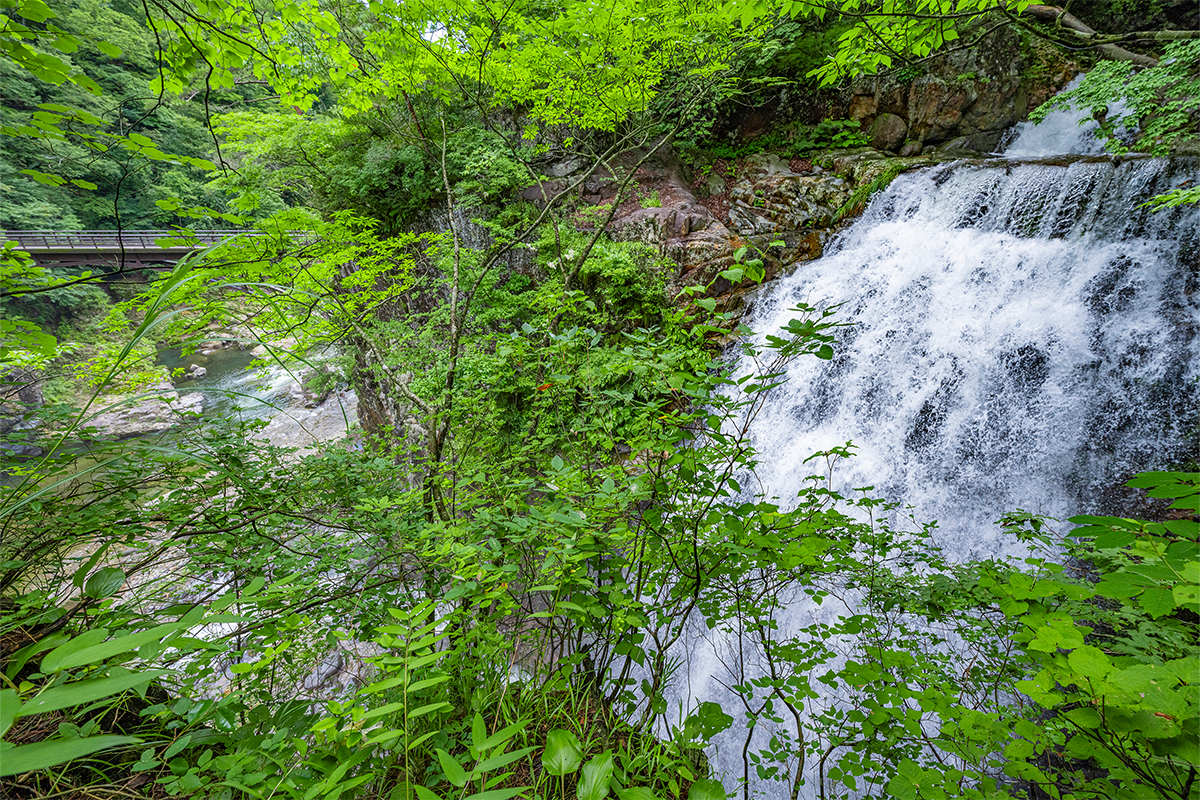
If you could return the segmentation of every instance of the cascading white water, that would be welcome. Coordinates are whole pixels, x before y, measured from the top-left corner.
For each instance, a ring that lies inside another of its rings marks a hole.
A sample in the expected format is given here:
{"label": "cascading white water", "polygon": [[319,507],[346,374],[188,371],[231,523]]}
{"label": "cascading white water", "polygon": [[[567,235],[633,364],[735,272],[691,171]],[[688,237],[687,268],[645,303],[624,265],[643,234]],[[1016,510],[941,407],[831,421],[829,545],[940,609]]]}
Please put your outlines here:
{"label": "cascading white water", "polygon": [[[1028,121],[1019,123],[1010,130],[1016,135],[1004,151],[1005,155],[1011,157],[1035,157],[1057,155],[1068,153],[1091,155],[1099,155],[1105,152],[1103,140],[1095,136],[1101,125],[1089,116],[1071,111],[1057,110],[1050,112],[1038,125]],[[1107,116],[1115,121],[1124,115],[1125,105],[1113,104]],[[1062,90],[1069,91],[1078,87],[1085,77],[1081,73]]]}
{"label": "cascading white water", "polygon": [[[791,367],[786,384],[774,390],[751,431],[760,459],[758,476],[768,496],[793,497],[803,477],[816,471],[802,461],[814,452],[853,441],[858,455],[834,474],[841,489],[873,485],[877,496],[912,506],[918,520],[938,520],[937,542],[955,559],[1010,553],[1011,543],[994,523],[1002,513],[1020,508],[1060,518],[1102,509],[1097,497],[1136,471],[1165,466],[1186,454],[1200,405],[1200,210],[1196,207],[1151,213],[1140,204],[1187,181],[1200,181],[1200,162],[1138,159],[1075,158],[946,165],[899,177],[828,250],[826,255],[765,290],[746,322],[755,331],[772,334],[788,321],[795,303],[843,303],[838,317],[847,323],[832,361],[805,359]],[[730,699],[715,679],[723,643],[702,632],[688,647],[686,693],[691,700]],[[1091,151],[1089,132],[1075,125],[1071,141],[1031,128],[1008,149],[1026,159],[1048,155],[1046,147]],[[741,773],[741,754],[719,746],[713,763],[731,779]],[[780,784],[765,784],[762,792],[784,791]],[[815,608],[796,606],[797,620]]]}
{"label": "cascading white water", "polygon": [[1150,213],[1138,204],[1198,172],[1153,159],[1123,163],[1078,161],[1067,166],[1036,164],[943,167],[898,179],[820,261],[805,266],[773,290],[754,312],[751,328],[771,332],[785,323],[795,302],[843,302],[841,317],[850,324],[832,362],[807,361],[796,365],[756,422],[755,443],[762,455],[760,480],[782,498],[810,470],[800,462],[813,452],[853,440],[859,452],[844,474],[845,486],[875,485],[883,496],[915,506],[918,518],[939,520],[945,545],[964,557],[990,555],[999,545],[989,523],[1018,507],[1062,517],[1079,511],[1097,491],[1135,470],[1160,465],[1178,450],[1197,397],[1195,383],[1200,372],[1195,326],[1200,314],[1190,292],[1200,233],[1200,209]]}

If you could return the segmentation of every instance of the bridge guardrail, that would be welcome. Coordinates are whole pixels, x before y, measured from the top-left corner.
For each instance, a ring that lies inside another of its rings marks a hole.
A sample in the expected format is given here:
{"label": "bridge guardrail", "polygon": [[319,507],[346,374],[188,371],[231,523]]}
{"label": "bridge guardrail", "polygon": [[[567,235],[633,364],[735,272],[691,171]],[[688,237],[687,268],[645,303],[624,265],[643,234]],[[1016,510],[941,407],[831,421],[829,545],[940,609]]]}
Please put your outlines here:
{"label": "bridge guardrail", "polygon": [[[60,231],[30,230],[26,231],[0,231],[0,240],[14,241],[24,250],[35,252],[74,251],[78,250],[96,252],[128,250],[184,250],[200,246],[214,244],[237,235],[254,236],[267,235],[259,231],[217,230],[199,230],[189,233],[172,230],[84,231]],[[166,245],[159,243],[162,239],[176,240]]]}

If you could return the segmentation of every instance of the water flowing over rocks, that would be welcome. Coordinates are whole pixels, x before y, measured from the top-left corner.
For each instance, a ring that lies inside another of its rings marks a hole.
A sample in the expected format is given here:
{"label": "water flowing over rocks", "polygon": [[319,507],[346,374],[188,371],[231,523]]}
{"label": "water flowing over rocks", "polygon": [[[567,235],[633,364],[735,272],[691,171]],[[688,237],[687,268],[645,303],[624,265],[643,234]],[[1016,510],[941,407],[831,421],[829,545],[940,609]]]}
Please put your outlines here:
{"label": "water flowing over rocks", "polygon": [[[823,257],[759,290],[744,322],[761,336],[777,333],[793,316],[796,303],[844,303],[837,316],[846,322],[830,360],[799,359],[752,422],[751,435],[758,455],[755,489],[786,503],[813,468],[809,455],[853,440],[857,455],[834,472],[835,490],[871,485],[873,494],[910,507],[917,522],[938,521],[935,540],[952,559],[1019,556],[1020,544],[994,524],[1001,514],[1019,507],[1061,519],[1077,513],[1113,513],[1102,506],[1105,490],[1140,470],[1163,468],[1195,454],[1187,438],[1200,405],[1200,309],[1195,277],[1200,264],[1200,207],[1151,213],[1144,201],[1179,185],[1200,183],[1200,159],[1135,157],[1120,161],[1084,154],[1092,145],[1076,124],[1076,138],[1065,146],[1048,131],[1027,130],[1012,149],[1023,157],[938,161],[937,149],[928,168],[867,150],[832,155],[829,165],[860,186],[897,165],[909,168],[871,201],[864,213],[825,244]],[[685,708],[707,699],[732,703],[728,653],[740,652],[736,639],[697,627],[695,638],[677,653],[684,663]],[[830,607],[797,600],[779,619],[779,637],[829,619]],[[715,764],[725,775],[741,775],[744,728],[718,740]],[[764,797],[789,797],[788,787],[763,781],[750,787]],[[799,796],[816,797],[815,769]],[[805,702],[811,708],[833,698]]]}
{"label": "water flowing over rocks", "polygon": [[357,420],[357,397],[353,391],[339,390],[329,393],[327,399],[318,405],[302,408],[291,407],[274,415],[259,435],[272,445],[303,450],[317,447],[321,443],[344,437]]}
{"label": "water flowing over rocks", "polygon": [[205,403],[203,393],[193,392],[181,395],[170,383],[164,382],[149,387],[139,394],[116,397],[103,396],[98,402],[103,403],[101,412],[84,420],[85,427],[95,428],[104,434],[116,439],[122,439],[164,432],[180,424],[193,420],[203,411]]}

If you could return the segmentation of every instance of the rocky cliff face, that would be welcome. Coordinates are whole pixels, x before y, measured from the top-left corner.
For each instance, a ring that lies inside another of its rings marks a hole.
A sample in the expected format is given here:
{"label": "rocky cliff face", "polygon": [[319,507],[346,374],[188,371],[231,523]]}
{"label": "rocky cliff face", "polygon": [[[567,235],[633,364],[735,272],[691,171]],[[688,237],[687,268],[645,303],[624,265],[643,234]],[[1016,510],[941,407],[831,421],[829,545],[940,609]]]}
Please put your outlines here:
{"label": "rocky cliff face", "polygon": [[1024,119],[1031,110],[1063,86],[1078,72],[1078,65],[1063,59],[1057,52],[1008,28],[991,35],[978,47],[964,49],[930,62],[927,71],[904,73],[885,78],[861,78],[842,96],[847,117],[861,122],[876,149],[895,152],[907,147],[906,155],[916,154],[929,145],[953,142],[957,147],[987,152],[995,150],[1005,129]]}
{"label": "rocky cliff face", "polygon": [[[979,154],[952,143],[904,158],[869,147],[826,152],[814,160],[787,160],[769,152],[747,157],[725,168],[724,175],[688,175],[689,170],[668,147],[637,169],[634,181],[609,226],[610,235],[620,241],[639,241],[653,246],[676,266],[675,274],[667,276],[667,294],[679,299],[686,287],[708,286],[707,295],[718,298],[720,311],[739,308],[748,285],[736,286],[719,275],[735,263],[735,253],[745,246],[752,257],[763,259],[768,281],[822,255],[825,242],[840,226],[841,219],[854,213],[869,197],[871,192],[905,170]],[[614,200],[617,181],[603,176],[583,185],[578,202],[586,209],[590,203],[603,208]],[[642,152],[634,151],[622,157],[632,165],[640,160]],[[597,215],[576,215],[590,226]]]}
{"label": "rocky cliff face", "polygon": [[[820,257],[825,243],[842,217],[855,212],[876,189],[904,170],[952,159],[977,156],[998,150],[1004,132],[1064,85],[1079,71],[1056,51],[1010,29],[990,35],[984,43],[929,62],[927,68],[907,74],[862,79],[834,98],[824,94],[825,116],[858,121],[872,147],[828,152],[813,160],[788,160],[769,152],[719,164],[711,172],[696,176],[668,149],[638,169],[630,196],[610,224],[613,238],[650,243],[679,266],[667,289],[675,297],[687,286],[711,286],[709,294],[722,298],[723,307],[738,304],[738,289],[717,276],[733,263],[736,250],[746,246],[766,263],[768,281],[793,265]],[[778,108],[764,107],[747,114],[737,138],[743,142],[778,126],[795,129],[799,120],[776,119]],[[584,184],[577,200],[582,206],[611,203],[617,184],[609,175],[599,175]],[[528,200],[547,190],[562,191],[570,175],[585,165],[566,159],[550,166],[551,180],[525,191]],[[636,163],[641,154],[635,150],[620,159],[628,165]]]}

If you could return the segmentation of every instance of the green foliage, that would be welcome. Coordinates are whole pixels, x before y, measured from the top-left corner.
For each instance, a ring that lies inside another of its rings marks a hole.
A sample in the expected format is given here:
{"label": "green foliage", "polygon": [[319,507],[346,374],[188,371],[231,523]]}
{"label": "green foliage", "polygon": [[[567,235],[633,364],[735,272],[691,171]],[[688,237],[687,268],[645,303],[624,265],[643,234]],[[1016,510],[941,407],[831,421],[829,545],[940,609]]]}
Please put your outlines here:
{"label": "green foliage", "polygon": [[[606,237],[599,240],[579,270],[579,285],[595,306],[596,315],[589,315],[589,323],[610,327],[653,325],[662,321],[666,308],[664,293],[665,277],[674,271],[674,265],[647,245],[634,242],[613,242]],[[556,240],[553,230],[544,230],[537,243],[538,254],[546,253],[543,265],[550,275],[562,274],[576,261],[586,245],[587,237],[579,232],[561,229]]]}
{"label": "green foliage", "polygon": [[[1037,121],[1054,109],[1076,109],[1088,112],[1101,123],[1101,133],[1110,152],[1123,153],[1133,150],[1164,156],[1175,142],[1195,136],[1197,116],[1200,112],[1200,41],[1181,41],[1168,44],[1158,66],[1137,70],[1121,62],[1109,61],[1098,63],[1075,89],[1057,95],[1032,113],[1031,118]],[[1116,101],[1124,104],[1121,113],[1109,116],[1110,108]],[[1126,142],[1125,130],[1133,138]]]}
{"label": "green foliage", "polygon": [[703,162],[712,159],[734,160],[760,153],[773,153],[788,158],[804,158],[826,149],[864,146],[870,143],[861,131],[860,123],[853,120],[826,119],[813,126],[797,126],[789,130],[770,132],[745,142],[735,144],[720,142],[709,142],[698,145],[698,150],[689,156],[694,160]]}
{"label": "green foliage", "polygon": [[[42,85],[121,98],[122,64],[69,59],[86,48],[139,65],[161,98],[123,109],[168,109],[194,87],[204,108],[250,100],[238,81],[266,81],[288,105],[280,114],[230,113],[221,119],[235,171],[214,183],[265,231],[201,253],[115,308],[113,322],[136,330],[93,364],[99,390],[127,384],[156,337],[186,338],[215,321],[241,320],[258,341],[295,336],[298,358],[311,346],[340,347],[368,409],[366,443],[295,454],[255,441],[260,425],[225,419],[134,442],[106,443],[86,427],[99,393],[74,410],[43,410],[44,434],[8,433],[0,498],[0,580],[5,687],[0,693],[5,791],[69,794],[146,779],[146,794],[200,797],[582,798],[713,800],[726,794],[698,752],[718,737],[742,738],[745,773],[795,792],[812,780],[826,796],[983,797],[1007,791],[1001,774],[1055,796],[1193,793],[1194,756],[1197,571],[1195,523],[1086,518],[1065,545],[1051,539],[1043,519],[1022,513],[1006,522],[1037,549],[1023,565],[947,562],[925,525],[893,526],[881,500],[832,493],[827,479],[841,447],[789,498],[756,495],[748,425],[795,358],[833,358],[835,310],[797,306],[796,319],[756,344],[704,295],[682,311],[664,304],[655,253],[555,227],[554,212],[511,211],[478,241],[457,228],[471,209],[502,201],[523,183],[536,136],[575,140],[580,128],[610,134],[621,146],[773,80],[778,65],[811,64],[831,29],[813,24],[780,26],[776,44],[743,54],[745,84],[730,75],[729,59],[766,7],[623,1],[600,14],[590,5],[212,3],[181,16],[151,2],[140,13],[22,0],[7,10],[1,43],[30,121],[4,121],[13,141],[52,148],[74,172],[32,162],[6,213],[39,220],[68,207],[41,190],[135,180],[165,218],[236,220],[205,204],[203,130],[164,116],[112,121],[81,96],[41,98]],[[50,359],[56,342],[35,324],[77,325],[91,275],[57,276],[6,246],[0,276],[8,310],[34,317],[3,322],[6,363]],[[739,637],[727,677],[741,707],[668,708],[678,645],[698,623]],[[857,23],[839,35],[839,55],[817,73],[891,64],[868,50],[881,40],[922,56],[956,37],[939,5],[926,20],[892,20],[869,42]],[[788,596],[862,601],[825,621],[784,629]],[[392,233],[443,201],[456,228],[442,240]],[[792,141],[796,155],[858,135],[847,123],[826,123]],[[1150,475],[1137,480],[1194,509],[1195,476]],[[708,342],[733,337],[753,368],[739,374],[709,353]],[[762,280],[763,264],[741,252],[723,280]],[[1058,547],[1103,574],[1097,585],[1068,573]],[[496,118],[519,109],[526,140],[497,133]],[[512,243],[537,246],[534,262],[498,259]],[[105,219],[96,207],[82,206],[63,222]],[[332,663],[343,679],[305,684]],[[824,17],[826,8],[790,5],[783,12]]]}
{"label": "green foliage", "polygon": [[161,228],[179,218],[156,205],[156,201],[177,197],[186,205],[219,205],[224,201],[203,188],[214,143],[206,128],[206,106],[243,102],[263,94],[261,86],[249,85],[187,101],[149,95],[146,87],[157,74],[156,39],[140,6],[108,6],[95,0],[72,0],[48,10],[40,3],[20,3],[5,11],[6,57],[0,59],[0,80],[6,88],[0,120],[7,156],[0,168],[0,178],[8,189],[0,200],[0,229]]}
{"label": "green foliage", "polygon": [[836,222],[851,216],[861,213],[874,195],[887,188],[893,180],[905,171],[906,167],[900,164],[892,164],[870,182],[856,187],[849,198],[843,206],[836,210],[832,219]]}
{"label": "green foliage", "polygon": [[[378,137],[371,129],[376,122],[368,117],[350,121],[327,116],[240,112],[219,117],[216,128],[225,139],[227,152],[244,162],[244,168],[216,179],[214,185],[230,193],[239,212],[264,219],[290,205],[303,204],[327,213],[350,210],[372,217],[392,231],[399,231],[443,200],[445,192],[441,167],[442,153],[426,143]],[[461,204],[474,207],[508,199],[530,181],[530,172],[504,141],[467,115],[444,142],[448,178]],[[428,127],[439,125],[432,113],[419,124]]]}

